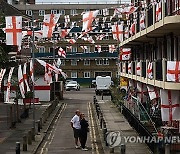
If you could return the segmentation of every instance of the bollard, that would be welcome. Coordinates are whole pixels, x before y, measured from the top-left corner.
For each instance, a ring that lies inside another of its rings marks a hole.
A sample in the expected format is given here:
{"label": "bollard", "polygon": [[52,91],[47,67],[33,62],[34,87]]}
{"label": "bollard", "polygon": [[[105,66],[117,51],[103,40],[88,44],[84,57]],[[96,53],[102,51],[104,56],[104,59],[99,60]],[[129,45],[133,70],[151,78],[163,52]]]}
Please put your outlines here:
{"label": "bollard", "polygon": [[20,154],[20,142],[16,142],[16,154]]}
{"label": "bollard", "polygon": [[27,151],[27,136],[23,136],[23,151]]}
{"label": "bollard", "polygon": [[33,126],[31,129],[31,137],[34,142],[35,140],[35,128]]}
{"label": "bollard", "polygon": [[31,145],[32,143],[32,139],[31,130],[29,130],[28,133],[28,144]]}
{"label": "bollard", "polygon": [[121,144],[120,147],[120,152],[121,154],[125,154],[126,150],[126,148],[125,144]]}
{"label": "bollard", "polygon": [[110,149],[110,153],[114,153],[114,148],[112,146]]}

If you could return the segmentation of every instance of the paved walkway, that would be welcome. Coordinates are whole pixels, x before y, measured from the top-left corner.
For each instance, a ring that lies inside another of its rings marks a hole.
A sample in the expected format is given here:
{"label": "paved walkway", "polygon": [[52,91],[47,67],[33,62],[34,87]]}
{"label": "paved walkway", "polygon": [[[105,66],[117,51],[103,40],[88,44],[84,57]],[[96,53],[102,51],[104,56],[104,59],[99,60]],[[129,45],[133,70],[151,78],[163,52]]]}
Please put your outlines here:
{"label": "paved walkway", "polygon": [[[137,132],[131,127],[125,118],[119,111],[115,105],[109,100],[104,100],[102,101],[100,97],[97,98],[99,99],[98,102],[99,104],[102,112],[103,112],[104,117],[107,124],[107,130],[110,131],[115,131],[113,132],[119,131],[121,135],[121,142],[123,142],[122,139],[122,137],[127,136],[138,136]],[[149,149],[146,144],[140,143],[125,143],[126,145],[126,154],[149,154],[151,153]],[[119,147],[116,147],[115,149],[115,153],[119,153],[120,151]],[[105,150],[108,154],[108,150],[109,151],[107,147],[105,147]]]}

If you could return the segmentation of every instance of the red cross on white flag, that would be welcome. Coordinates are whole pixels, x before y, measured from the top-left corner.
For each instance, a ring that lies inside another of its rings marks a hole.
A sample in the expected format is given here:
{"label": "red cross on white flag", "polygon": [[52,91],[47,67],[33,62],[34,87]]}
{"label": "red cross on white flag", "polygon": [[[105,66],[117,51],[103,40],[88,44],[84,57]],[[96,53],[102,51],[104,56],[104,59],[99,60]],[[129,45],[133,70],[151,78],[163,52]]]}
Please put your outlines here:
{"label": "red cross on white flag", "polygon": [[138,100],[142,103],[146,102],[147,98],[146,96],[147,92],[147,88],[145,84],[140,82],[137,82],[137,96]]}
{"label": "red cross on white flag", "polygon": [[156,21],[157,21],[161,20],[162,16],[161,18],[162,14],[162,12],[161,1],[160,2],[156,4]]}
{"label": "red cross on white flag", "polygon": [[151,101],[152,100],[158,98],[159,98],[159,92],[157,88],[153,86],[147,85],[148,93]]}
{"label": "red cross on white flag", "polygon": [[65,38],[65,35],[66,37],[69,33],[71,29],[61,29],[60,36],[61,38]]}
{"label": "red cross on white flag", "polygon": [[112,53],[116,50],[116,49],[115,45],[109,45],[109,52]]}
{"label": "red cross on white flag", "polygon": [[154,78],[153,77],[153,63],[151,62],[148,63],[147,73],[147,77],[150,79]]}
{"label": "red cross on white flag", "polygon": [[101,45],[95,45],[95,47],[100,54],[101,51]]}
{"label": "red cross on white flag", "polygon": [[66,52],[60,47],[58,51],[58,55],[62,57],[66,58]]}
{"label": "red cross on white flag", "polygon": [[14,67],[11,67],[11,68],[9,72],[7,84],[6,98],[6,101],[4,102],[10,102],[10,92],[11,82],[11,78],[13,73]]}
{"label": "red cross on white flag", "polygon": [[180,61],[167,61],[167,81],[169,81],[180,82]]}
{"label": "red cross on white flag", "polygon": [[131,35],[134,35],[135,33],[135,21],[134,21],[131,26],[129,31]]}
{"label": "red cross on white flag", "polygon": [[172,122],[172,120],[179,120],[180,118],[180,91],[178,90],[168,90],[160,89],[161,106],[161,111],[162,121],[168,121]]}
{"label": "red cross on white flag", "polygon": [[22,98],[25,98],[25,94],[24,83],[24,78],[23,77],[21,65],[19,65],[18,70],[18,80],[20,91]]}
{"label": "red cross on white flag", "polygon": [[137,62],[136,69],[136,75],[139,75],[140,77],[141,73],[141,63],[139,62]]}
{"label": "red cross on white flag", "polygon": [[43,28],[43,37],[46,38],[51,38],[52,36],[52,34],[54,30],[55,26],[59,19],[60,15],[61,14],[46,14],[48,15],[44,15]]}
{"label": "red cross on white flag", "polygon": [[10,17],[6,17],[6,30],[5,28],[6,36],[6,44],[9,45],[14,45],[21,46],[22,38],[22,16],[8,16]]}
{"label": "red cross on white flag", "polygon": [[128,65],[128,73],[131,74],[132,74],[132,63],[131,61]]}
{"label": "red cross on white flag", "polygon": [[96,11],[89,11],[84,14],[83,15],[83,26],[82,31],[89,31],[87,30],[91,29],[92,25],[92,23],[98,14],[99,12],[99,10],[94,10]]}
{"label": "red cross on white flag", "polygon": [[141,14],[140,23],[140,29],[142,30],[146,28],[145,25],[145,14],[143,14],[145,13]]}
{"label": "red cross on white flag", "polygon": [[131,56],[131,48],[120,48],[120,60],[129,60]]}
{"label": "red cross on white flag", "polygon": [[67,39],[67,43],[68,42],[71,44],[75,44],[76,42],[76,40],[74,39]]}
{"label": "red cross on white flag", "polygon": [[119,24],[116,24],[112,26],[112,29],[113,39],[117,40],[121,42],[123,41],[123,24],[117,25]]}

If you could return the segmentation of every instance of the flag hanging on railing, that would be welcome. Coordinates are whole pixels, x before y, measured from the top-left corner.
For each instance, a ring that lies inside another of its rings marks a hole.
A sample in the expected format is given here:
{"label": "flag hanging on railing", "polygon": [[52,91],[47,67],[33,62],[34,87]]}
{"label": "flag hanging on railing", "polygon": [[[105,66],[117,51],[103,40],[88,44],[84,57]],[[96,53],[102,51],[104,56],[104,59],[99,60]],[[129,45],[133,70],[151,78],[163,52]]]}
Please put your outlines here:
{"label": "flag hanging on railing", "polygon": [[20,91],[22,98],[25,98],[25,94],[24,83],[24,78],[23,77],[21,65],[19,65],[18,70],[18,80]]}
{"label": "flag hanging on railing", "polygon": [[143,103],[147,101],[147,95],[146,97],[147,93],[147,87],[144,83],[138,82],[137,83],[137,97],[140,102]]}
{"label": "flag hanging on railing", "polygon": [[6,36],[6,44],[9,45],[16,45],[20,47],[21,47],[22,39],[22,16],[9,16],[4,18],[6,18],[6,30],[5,28]]}
{"label": "flag hanging on railing", "polygon": [[136,75],[139,75],[140,77],[141,73],[141,62],[137,62],[136,69]]}
{"label": "flag hanging on railing", "polygon": [[4,75],[5,75],[6,69],[1,69],[0,74],[0,89],[1,91],[1,86]]}
{"label": "flag hanging on railing", "polygon": [[161,111],[162,121],[168,121],[172,122],[172,120],[179,120],[180,118],[180,91],[178,90],[168,90],[160,89],[161,106]]}
{"label": "flag hanging on railing", "polygon": [[102,50],[101,49],[101,45],[95,45],[95,48],[98,50],[96,51],[100,53]]}
{"label": "flag hanging on railing", "polygon": [[55,26],[59,19],[60,15],[61,14],[46,14],[45,16],[44,14],[43,29],[43,37],[46,38],[51,38],[52,36],[52,34],[54,30]]}
{"label": "flag hanging on railing", "polygon": [[9,72],[7,83],[7,89],[6,94],[6,98],[5,102],[10,102],[10,92],[11,82],[11,78],[13,73],[14,67],[11,67],[10,71]]}
{"label": "flag hanging on railing", "polygon": [[89,31],[92,27],[92,23],[98,14],[99,12],[99,10],[94,10],[96,11],[89,11],[84,14],[83,15],[83,26],[82,31]]}
{"label": "flag hanging on railing", "polygon": [[120,48],[120,60],[129,60],[131,56],[131,48]]}
{"label": "flag hanging on railing", "polygon": [[180,82],[180,61],[167,61],[167,81],[169,81]]}
{"label": "flag hanging on railing", "polygon": [[135,20],[130,27],[129,33],[132,35],[136,34],[135,33],[135,23],[136,25]]}
{"label": "flag hanging on railing", "polygon": [[60,36],[61,38],[65,38],[69,33],[71,29],[61,29]]}
{"label": "flag hanging on railing", "polygon": [[159,98],[159,92],[157,88],[153,86],[149,85],[147,85],[148,93],[151,101],[152,100],[158,98]]}
{"label": "flag hanging on railing", "polygon": [[141,14],[140,23],[140,29],[142,30],[146,28],[145,25],[145,13],[143,13]]}
{"label": "flag hanging on railing", "polygon": [[116,51],[116,49],[115,45],[109,45],[109,52],[112,53]]}
{"label": "flag hanging on railing", "polygon": [[131,74],[132,74],[132,63],[131,61],[128,65],[128,73]]}
{"label": "flag hanging on railing", "polygon": [[123,41],[123,32],[124,34],[123,29],[123,24],[117,25],[119,24],[114,24],[116,25],[112,25],[112,29],[113,39],[117,40],[121,42]]}
{"label": "flag hanging on railing", "polygon": [[157,21],[161,20],[162,16],[162,6],[161,1],[157,3],[156,4],[156,21]]}
{"label": "flag hanging on railing", "polygon": [[153,63],[151,62],[149,62],[147,68],[147,76],[149,79],[153,79]]}

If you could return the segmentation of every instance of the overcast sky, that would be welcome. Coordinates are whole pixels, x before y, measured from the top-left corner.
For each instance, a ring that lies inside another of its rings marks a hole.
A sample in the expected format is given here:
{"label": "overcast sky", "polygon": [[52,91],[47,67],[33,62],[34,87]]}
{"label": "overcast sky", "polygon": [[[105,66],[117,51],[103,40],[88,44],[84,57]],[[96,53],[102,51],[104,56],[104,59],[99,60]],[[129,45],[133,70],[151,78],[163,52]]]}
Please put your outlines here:
{"label": "overcast sky", "polygon": [[91,4],[90,3],[92,4],[93,3],[102,3],[100,4],[105,3],[118,3],[118,1],[120,5],[120,3],[124,4],[122,3],[128,3],[132,0],[36,0],[36,3],[65,3],[63,4],[67,3],[65,4],[70,3],[76,3],[77,5],[78,1],[80,3],[84,3],[82,4],[87,3]]}

